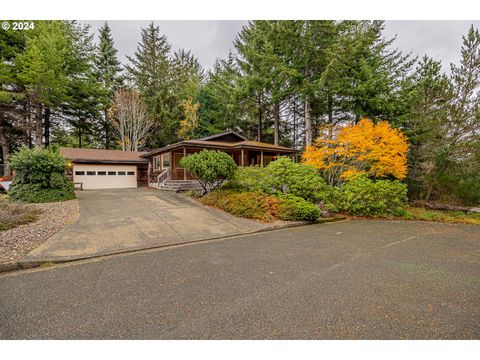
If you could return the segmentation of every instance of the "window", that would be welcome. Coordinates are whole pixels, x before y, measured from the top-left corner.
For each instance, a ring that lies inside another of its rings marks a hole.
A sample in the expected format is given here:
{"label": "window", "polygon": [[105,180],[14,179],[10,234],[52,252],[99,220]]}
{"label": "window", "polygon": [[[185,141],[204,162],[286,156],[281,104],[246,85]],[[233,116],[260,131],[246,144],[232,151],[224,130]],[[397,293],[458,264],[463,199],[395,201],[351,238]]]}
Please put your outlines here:
{"label": "window", "polygon": [[153,170],[156,171],[160,171],[161,169],[161,165],[160,156],[157,156],[153,158]]}
{"label": "window", "polygon": [[126,175],[126,172],[124,171],[118,171],[117,175]]}
{"label": "window", "polygon": [[94,171],[87,171],[87,173],[86,171],[87,175],[96,175],[96,172]]}
{"label": "window", "polygon": [[127,175],[135,175],[135,172],[133,171],[129,171],[128,170]]}
{"label": "window", "polygon": [[81,175],[81,176],[85,175],[85,171],[75,171],[75,175]]}
{"label": "window", "polygon": [[160,155],[153,158],[153,167],[154,171],[159,171],[164,170],[170,167],[170,153],[166,153],[161,155]]}
{"label": "window", "polygon": [[106,171],[99,171],[98,170],[97,175],[104,175],[105,176],[106,175]]}
{"label": "window", "polygon": [[170,167],[170,153],[166,153],[166,154],[161,155],[162,161],[161,160],[162,165],[162,169],[166,169]]}

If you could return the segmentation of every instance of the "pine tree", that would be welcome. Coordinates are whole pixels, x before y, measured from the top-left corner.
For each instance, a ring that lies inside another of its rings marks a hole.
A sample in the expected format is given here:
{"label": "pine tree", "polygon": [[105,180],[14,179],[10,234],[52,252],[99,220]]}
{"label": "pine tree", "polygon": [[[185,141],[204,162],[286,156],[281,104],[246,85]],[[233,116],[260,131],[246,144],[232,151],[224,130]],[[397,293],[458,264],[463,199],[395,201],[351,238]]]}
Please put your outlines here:
{"label": "pine tree", "polygon": [[105,93],[105,95],[102,100],[104,143],[105,149],[108,149],[111,145],[111,126],[108,111],[115,93],[123,84],[122,68],[120,62],[117,57],[117,51],[115,48],[110,28],[106,21],[99,31],[99,43],[96,50],[95,63],[95,74]]}
{"label": "pine tree", "polygon": [[221,132],[227,130],[234,130],[241,133],[246,133],[245,122],[244,109],[238,97],[238,83],[240,76],[240,72],[235,57],[230,51],[225,59],[217,59],[212,70],[208,72],[206,84],[200,89],[199,98],[200,107],[199,110],[199,127],[196,131],[197,136],[204,136]]}
{"label": "pine tree", "polygon": [[160,35],[160,29],[151,22],[147,28],[141,30],[141,40],[137,47],[134,57],[127,57],[131,64],[126,66],[130,78],[138,89],[146,104],[150,116],[154,119],[156,126],[156,130],[147,141],[147,147],[158,147],[166,145],[175,139],[173,127],[171,123],[171,105],[173,101],[172,97],[171,88],[170,52],[171,48],[165,35]]}

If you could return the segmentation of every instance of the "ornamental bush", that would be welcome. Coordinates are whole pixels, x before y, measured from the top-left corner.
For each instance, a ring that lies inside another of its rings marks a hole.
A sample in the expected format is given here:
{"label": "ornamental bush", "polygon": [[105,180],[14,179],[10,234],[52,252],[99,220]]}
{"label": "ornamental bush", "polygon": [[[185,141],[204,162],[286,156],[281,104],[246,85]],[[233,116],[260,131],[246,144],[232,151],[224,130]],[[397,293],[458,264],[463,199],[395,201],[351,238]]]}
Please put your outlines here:
{"label": "ornamental bush", "polygon": [[289,194],[280,197],[278,203],[277,210],[278,208],[277,218],[282,220],[293,221],[306,221],[313,222],[317,221],[320,216],[320,209],[314,204],[300,197]]}
{"label": "ornamental bush", "polygon": [[42,148],[33,148],[23,147],[10,157],[14,175],[13,181],[8,192],[9,197],[14,200],[20,200],[25,202],[34,203],[68,200],[75,198],[74,185],[65,175],[66,165],[66,159],[60,154],[51,150]]}
{"label": "ornamental bush", "polygon": [[201,203],[224,210],[236,216],[268,222],[272,222],[276,220],[295,221],[308,221],[313,222],[317,221],[320,215],[320,211],[317,206],[303,199],[290,194],[274,196],[261,192],[242,192],[232,189],[226,189],[222,188],[211,192],[207,195],[199,199]]}
{"label": "ornamental bush", "polygon": [[324,179],[318,174],[316,169],[308,165],[295,163],[290,159],[286,157],[279,157],[278,159],[269,163],[265,168],[255,167],[238,168],[231,186],[236,186],[244,189],[248,191],[260,191],[272,194],[289,194],[300,197],[311,202],[317,202],[326,198],[329,191],[329,188]]}
{"label": "ornamental bush", "polygon": [[200,152],[188,155],[181,159],[180,164],[183,167],[191,174],[198,178],[203,190],[203,194],[205,194],[220,187],[225,181],[231,179],[234,175],[235,171],[237,167],[235,162],[231,156],[221,151],[212,151],[204,149]]}
{"label": "ornamental bush", "polygon": [[382,217],[389,216],[400,216],[404,215],[407,202],[407,185],[399,181],[381,180],[374,181],[365,176],[360,176],[349,181],[342,185],[333,200],[335,205],[338,210],[350,215],[369,216],[378,216]]}
{"label": "ornamental bush", "polygon": [[222,188],[212,192],[205,196],[199,199],[203,204],[218,208],[240,217],[258,220],[265,222],[274,222],[277,211],[277,199],[270,195],[260,192],[240,192],[233,190],[226,190]]}

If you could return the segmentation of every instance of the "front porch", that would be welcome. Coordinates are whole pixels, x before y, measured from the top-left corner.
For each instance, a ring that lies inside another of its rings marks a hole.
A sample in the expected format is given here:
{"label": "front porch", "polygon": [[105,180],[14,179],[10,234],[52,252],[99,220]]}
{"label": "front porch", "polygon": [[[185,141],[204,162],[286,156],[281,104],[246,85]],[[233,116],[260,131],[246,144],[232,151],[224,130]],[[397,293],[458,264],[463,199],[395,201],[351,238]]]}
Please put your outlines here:
{"label": "front porch", "polygon": [[[194,181],[197,179],[180,166],[180,162],[183,157],[203,150],[197,147],[184,147],[179,149],[173,149],[154,157],[150,165],[149,173],[150,183],[156,187],[160,186],[159,184],[168,181]],[[276,151],[269,151],[258,149],[247,149],[225,150],[220,150],[230,155],[238,166],[246,167],[247,166],[266,166],[283,153]]]}

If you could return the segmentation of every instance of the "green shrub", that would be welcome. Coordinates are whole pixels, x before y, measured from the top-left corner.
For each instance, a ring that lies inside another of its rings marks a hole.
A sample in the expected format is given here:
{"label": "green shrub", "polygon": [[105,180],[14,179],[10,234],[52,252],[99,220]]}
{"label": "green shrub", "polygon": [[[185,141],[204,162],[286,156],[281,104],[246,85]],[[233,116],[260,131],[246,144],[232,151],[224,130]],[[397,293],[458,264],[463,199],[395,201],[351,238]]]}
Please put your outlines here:
{"label": "green shrub", "polygon": [[198,178],[205,194],[220,187],[225,181],[231,179],[234,175],[235,171],[237,167],[235,162],[231,156],[221,151],[212,151],[204,149],[200,152],[188,155],[181,159],[180,165],[193,175]]}
{"label": "green shrub", "polygon": [[273,185],[271,177],[269,177],[266,171],[266,168],[255,166],[251,166],[247,167],[238,167],[233,178],[228,184],[229,188],[234,189],[243,190],[252,192],[256,192],[275,193],[276,191]]}
{"label": "green shrub", "polygon": [[275,197],[259,192],[237,192],[233,190],[228,190],[218,189],[199,199],[203,204],[222,209],[236,216],[258,220],[266,222],[271,222],[275,220],[277,201]]}
{"label": "green shrub", "polygon": [[291,194],[312,202],[317,202],[324,199],[328,196],[329,187],[321,176],[317,172],[314,168],[308,165],[295,163],[288,157],[279,157],[278,159],[269,163],[265,168],[253,167],[240,168],[236,171],[233,183],[238,186],[248,191],[260,191],[272,194],[284,193],[285,194]]}
{"label": "green shrub", "polygon": [[38,203],[62,201],[74,199],[76,198],[74,190],[74,186],[72,182],[67,179],[66,180],[63,186],[54,188],[46,188],[42,187],[38,184],[17,184],[11,187],[8,193],[11,199],[23,201],[29,203]]}
{"label": "green shrub", "polygon": [[363,176],[351,180],[344,184],[335,195],[334,202],[337,209],[351,215],[368,216],[400,216],[404,214],[407,201],[407,186],[399,181],[381,180],[375,181]]}
{"label": "green shrub", "polygon": [[275,196],[259,192],[240,192],[233,190],[228,190],[223,188],[211,192],[205,196],[199,199],[203,204],[222,209],[236,216],[258,220],[266,222],[271,222],[278,219],[288,221],[316,221],[320,215],[320,211],[317,206],[301,198],[289,194],[287,195]]}
{"label": "green shrub", "polygon": [[318,207],[314,204],[299,197],[290,194],[286,194],[279,198],[278,207],[278,211],[277,218],[282,220],[293,221],[308,221],[313,222],[317,221],[320,216],[320,211]]}
{"label": "green shrub", "polygon": [[12,184],[8,193],[10,198],[27,202],[48,202],[74,199],[75,195],[73,183],[65,176],[66,162],[65,158],[58,153],[48,149],[38,148],[31,149],[24,147],[12,155],[10,159],[15,173]]}

